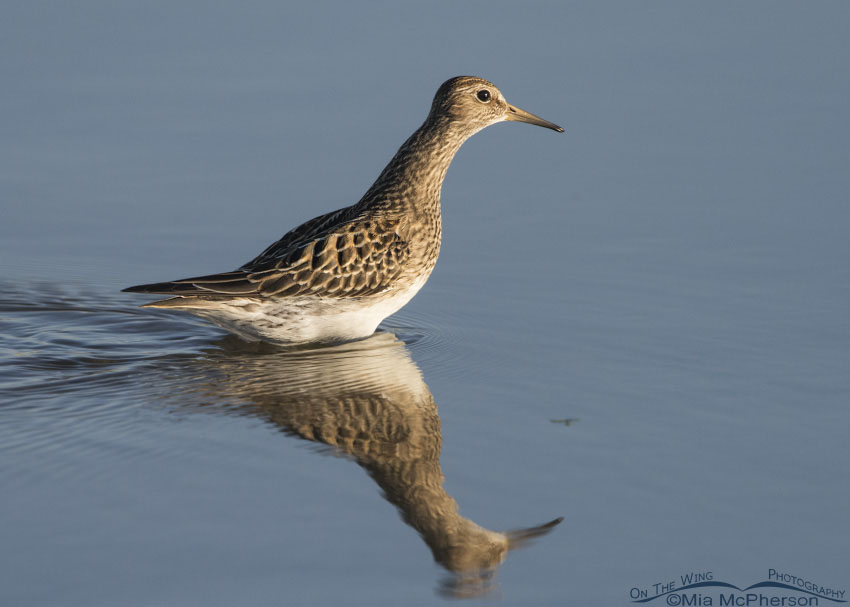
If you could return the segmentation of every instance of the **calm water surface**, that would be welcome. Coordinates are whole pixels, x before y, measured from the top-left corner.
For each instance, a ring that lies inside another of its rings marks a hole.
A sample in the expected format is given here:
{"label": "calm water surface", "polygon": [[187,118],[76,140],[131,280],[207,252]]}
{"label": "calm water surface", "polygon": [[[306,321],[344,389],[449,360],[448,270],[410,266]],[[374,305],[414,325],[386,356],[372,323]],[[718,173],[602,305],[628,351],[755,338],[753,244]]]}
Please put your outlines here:
{"label": "calm water surface", "polygon": [[[450,20],[439,8],[401,7],[392,14],[342,4],[290,7],[255,2],[240,8],[193,6],[14,8],[2,29],[3,131],[0,155],[0,599],[3,605],[226,605],[435,604],[466,596],[526,605],[626,605],[631,593],[697,571],[745,588],[777,569],[832,588],[848,589],[850,378],[850,163],[847,109],[850,11],[844,4],[534,4],[534,11],[495,1],[457,6]],[[233,269],[302,220],[355,201],[425,114],[436,86],[464,71],[491,78],[517,105],[567,127],[564,137],[523,125],[497,125],[474,137],[460,152],[444,186],[444,246],[435,274],[418,296],[369,340],[329,349],[288,351],[243,343],[190,316],[138,309],[147,298],[118,292],[127,285]]]}

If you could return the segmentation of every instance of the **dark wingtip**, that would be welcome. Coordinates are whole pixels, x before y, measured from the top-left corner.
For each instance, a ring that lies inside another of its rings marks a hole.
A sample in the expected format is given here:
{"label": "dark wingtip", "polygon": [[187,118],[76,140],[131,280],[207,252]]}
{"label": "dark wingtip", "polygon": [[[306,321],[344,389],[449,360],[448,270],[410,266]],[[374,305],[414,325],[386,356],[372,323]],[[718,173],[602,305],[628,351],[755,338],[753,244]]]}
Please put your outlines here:
{"label": "dark wingtip", "polygon": [[121,292],[140,293],[170,293],[173,289],[173,284],[167,282],[165,283],[156,283],[132,286],[122,289]]}

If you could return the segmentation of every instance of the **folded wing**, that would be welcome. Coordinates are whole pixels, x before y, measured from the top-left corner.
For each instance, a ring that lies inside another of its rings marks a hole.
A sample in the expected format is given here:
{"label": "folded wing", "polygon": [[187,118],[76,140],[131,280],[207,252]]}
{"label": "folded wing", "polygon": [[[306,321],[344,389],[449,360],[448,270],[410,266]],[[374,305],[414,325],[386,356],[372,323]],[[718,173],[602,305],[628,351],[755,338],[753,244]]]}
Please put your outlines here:
{"label": "folded wing", "polygon": [[331,297],[355,297],[373,295],[390,287],[401,275],[410,253],[405,233],[406,223],[399,219],[364,219],[358,216],[348,219],[352,206],[314,219],[292,230],[254,259],[235,271],[131,287],[123,291],[152,293],[201,298],[205,300],[222,298],[315,295]]}

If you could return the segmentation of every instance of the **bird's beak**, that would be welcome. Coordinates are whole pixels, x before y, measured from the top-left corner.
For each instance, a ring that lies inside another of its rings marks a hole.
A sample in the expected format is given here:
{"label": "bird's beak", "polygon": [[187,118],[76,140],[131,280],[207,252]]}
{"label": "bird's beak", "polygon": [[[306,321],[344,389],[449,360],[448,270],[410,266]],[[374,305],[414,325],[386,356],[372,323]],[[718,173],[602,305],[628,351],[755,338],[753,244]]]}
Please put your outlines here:
{"label": "bird's beak", "polygon": [[564,132],[564,129],[556,124],[545,120],[531,113],[509,104],[507,110],[504,120],[509,121],[516,121],[523,122],[551,129],[558,132]]}

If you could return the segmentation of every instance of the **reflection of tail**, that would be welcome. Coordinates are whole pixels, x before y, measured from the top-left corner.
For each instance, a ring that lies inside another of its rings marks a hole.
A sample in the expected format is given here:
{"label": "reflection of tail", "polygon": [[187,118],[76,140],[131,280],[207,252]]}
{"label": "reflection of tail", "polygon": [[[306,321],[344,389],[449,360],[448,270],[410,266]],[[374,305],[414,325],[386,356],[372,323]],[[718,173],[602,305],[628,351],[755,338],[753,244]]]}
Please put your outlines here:
{"label": "reflection of tail", "polygon": [[353,344],[317,351],[252,357],[251,372],[244,377],[227,370],[239,398],[250,400],[252,414],[260,415],[291,435],[331,446],[339,453],[352,458],[366,470],[383,491],[386,499],[397,507],[404,521],[417,530],[431,550],[436,561],[455,575],[440,590],[456,597],[490,591],[493,574],[508,552],[548,532],[562,520],[557,519],[543,525],[501,533],[486,529],[459,514],[456,501],[444,490],[440,463],[441,443],[441,422],[432,396],[402,343],[385,334]]}

